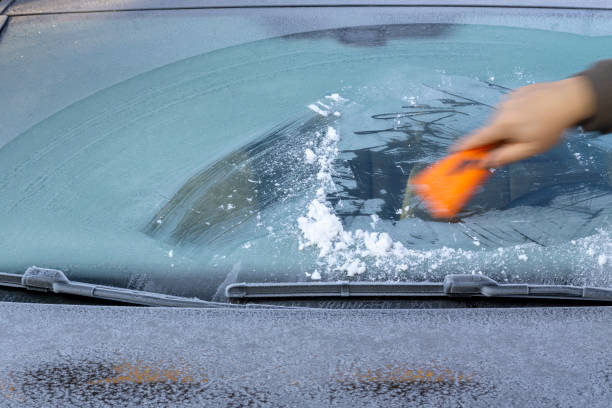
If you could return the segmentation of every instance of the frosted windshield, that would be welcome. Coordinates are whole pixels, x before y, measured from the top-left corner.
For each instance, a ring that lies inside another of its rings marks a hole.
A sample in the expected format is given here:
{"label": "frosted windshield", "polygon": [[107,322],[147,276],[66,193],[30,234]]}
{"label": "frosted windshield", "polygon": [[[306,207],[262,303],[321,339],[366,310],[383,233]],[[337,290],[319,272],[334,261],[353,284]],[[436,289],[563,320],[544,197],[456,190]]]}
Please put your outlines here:
{"label": "frosted windshield", "polygon": [[560,146],[546,154],[498,170],[458,217],[449,223],[431,219],[409,187],[408,179],[442,156],[453,141],[482,124],[505,93],[521,85],[570,76],[599,58],[612,39],[533,30],[461,25],[405,25],[330,30],[259,41],[193,57],[138,76],[78,102],[31,128],[0,150],[0,239],[3,249],[0,270],[17,271],[33,264],[60,268],[83,280],[128,279],[131,286],[163,292],[173,279],[187,279],[195,285],[239,281],[359,279],[374,280],[439,280],[447,273],[483,273],[501,281],[521,281],[609,286],[612,261],[611,188],[612,137],[573,131]]}

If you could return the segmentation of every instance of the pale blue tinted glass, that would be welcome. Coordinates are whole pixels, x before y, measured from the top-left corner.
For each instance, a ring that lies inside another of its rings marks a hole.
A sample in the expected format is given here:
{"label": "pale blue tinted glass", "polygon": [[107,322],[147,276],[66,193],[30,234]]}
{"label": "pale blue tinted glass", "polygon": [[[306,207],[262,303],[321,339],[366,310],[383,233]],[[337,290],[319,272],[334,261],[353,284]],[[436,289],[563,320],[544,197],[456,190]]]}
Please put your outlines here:
{"label": "pale blue tinted glass", "polygon": [[69,106],[15,138],[0,150],[0,270],[19,271],[32,264],[66,269],[73,279],[117,282],[156,291],[170,291],[212,297],[220,282],[323,279],[438,280],[448,273],[484,273],[498,280],[609,285],[612,260],[610,225],[612,142],[610,137],[573,132],[563,144],[547,154],[498,170],[455,221],[448,223],[431,219],[407,184],[410,177],[445,154],[450,143],[484,123],[501,97],[514,87],[569,76],[603,56],[612,43],[612,37],[590,37],[546,31],[476,25],[424,25],[416,24],[337,29],[262,40],[198,55],[131,78]]}

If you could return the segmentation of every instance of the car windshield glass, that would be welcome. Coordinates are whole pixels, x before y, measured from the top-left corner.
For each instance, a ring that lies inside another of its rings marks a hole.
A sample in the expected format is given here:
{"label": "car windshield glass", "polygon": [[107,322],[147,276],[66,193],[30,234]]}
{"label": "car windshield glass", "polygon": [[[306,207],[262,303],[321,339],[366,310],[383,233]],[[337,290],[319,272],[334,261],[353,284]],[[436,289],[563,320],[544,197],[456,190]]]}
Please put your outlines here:
{"label": "car windshield glass", "polygon": [[565,141],[547,153],[497,170],[452,222],[432,220],[408,183],[418,172],[445,155],[451,143],[484,123],[505,94],[518,86],[570,76],[602,57],[612,42],[612,35],[589,36],[546,30],[475,24],[379,24],[302,32],[235,45],[183,59],[127,79],[75,102],[0,146],[0,271],[21,272],[33,264],[64,270],[70,278],[208,298],[219,295],[218,285],[246,281],[374,280],[441,281],[449,273],[482,273],[502,283],[511,282],[611,286],[612,136],[571,130]]}

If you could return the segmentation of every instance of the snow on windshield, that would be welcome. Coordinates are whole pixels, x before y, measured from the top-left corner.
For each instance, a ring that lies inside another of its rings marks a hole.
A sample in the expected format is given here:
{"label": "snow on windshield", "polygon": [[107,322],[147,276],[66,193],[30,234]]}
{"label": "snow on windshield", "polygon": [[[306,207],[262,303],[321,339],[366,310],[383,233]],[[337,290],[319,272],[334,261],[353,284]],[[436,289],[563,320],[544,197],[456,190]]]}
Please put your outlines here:
{"label": "snow on windshield", "polygon": [[17,273],[34,264],[66,270],[72,278],[126,277],[130,286],[160,292],[183,281],[180,293],[210,297],[222,284],[237,281],[280,281],[342,279],[379,280],[439,280],[449,273],[484,273],[497,280],[611,286],[612,136],[571,131],[566,141],[548,153],[497,170],[456,219],[446,222],[431,219],[409,186],[409,179],[445,154],[450,143],[483,124],[505,93],[521,85],[569,76],[595,60],[608,39],[532,30],[479,26],[444,26],[437,30],[418,27],[391,26],[313,33],[254,42],[197,56],[145,73],[76,103],[39,124],[0,149],[0,243],[5,250],[0,258],[0,270]]}

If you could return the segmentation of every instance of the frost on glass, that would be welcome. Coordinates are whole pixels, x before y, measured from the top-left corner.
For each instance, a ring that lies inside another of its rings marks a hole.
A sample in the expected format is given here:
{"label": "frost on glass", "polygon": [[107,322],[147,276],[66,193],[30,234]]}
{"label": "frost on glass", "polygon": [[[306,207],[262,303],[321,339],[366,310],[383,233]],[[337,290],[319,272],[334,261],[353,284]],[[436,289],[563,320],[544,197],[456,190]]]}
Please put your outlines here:
{"label": "frost on glass", "polygon": [[[299,241],[297,250],[316,255],[314,270],[306,270],[305,275],[312,279],[364,276],[368,278],[433,278],[443,273],[470,272],[481,266],[488,274],[508,280],[516,270],[522,271],[535,265],[549,267],[557,262],[568,262],[574,244],[576,253],[581,253],[585,244],[582,238],[606,235],[605,229],[610,213],[611,192],[606,153],[592,144],[596,135],[572,134],[570,140],[549,153],[497,170],[459,215],[450,221],[433,220],[410,188],[409,179],[445,153],[451,143],[464,133],[462,126],[474,118],[485,118],[493,109],[492,105],[472,98],[469,94],[478,93],[484,101],[494,100],[510,90],[489,81],[452,78],[463,87],[455,94],[441,86],[420,85],[411,89],[415,95],[399,97],[397,110],[363,116],[367,112],[376,112],[376,105],[384,102],[371,98],[366,105],[347,99],[351,93],[326,95],[308,107],[316,114],[279,127],[192,177],[151,220],[146,232],[179,245],[210,247],[219,241],[229,243],[237,238],[243,240],[263,233],[277,247],[285,247],[287,239]],[[607,262],[607,256],[597,256],[599,267]],[[261,213],[269,213],[271,218],[264,224]],[[248,251],[253,243],[248,242],[241,247]]]}
{"label": "frost on glass", "polygon": [[0,270],[18,272],[33,264],[65,270],[69,277],[207,298],[222,297],[222,286],[237,281],[280,281],[341,279],[438,281],[449,273],[484,273],[497,280],[610,286],[612,243],[610,226],[612,138],[572,130],[565,141],[548,153],[498,170],[453,221],[432,220],[408,185],[411,177],[444,155],[452,142],[483,124],[494,111],[493,106],[511,89],[530,83],[566,77],[590,64],[609,40],[542,31],[475,26],[444,26],[433,29],[423,25],[407,29],[380,27],[311,33],[254,42],[183,60],[133,78],[76,103],[40,123],[0,149]]}

